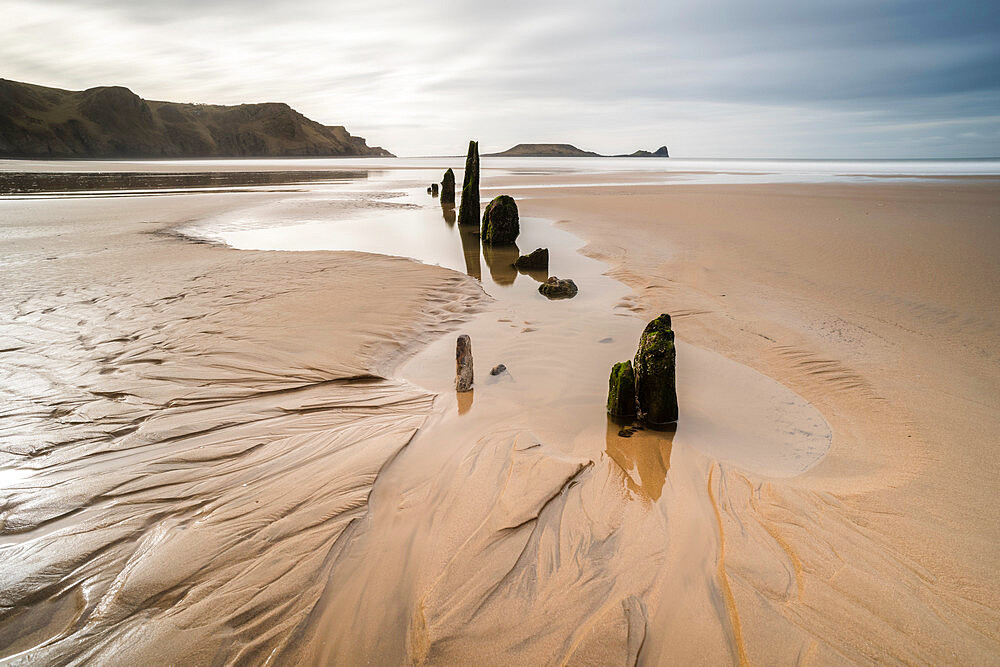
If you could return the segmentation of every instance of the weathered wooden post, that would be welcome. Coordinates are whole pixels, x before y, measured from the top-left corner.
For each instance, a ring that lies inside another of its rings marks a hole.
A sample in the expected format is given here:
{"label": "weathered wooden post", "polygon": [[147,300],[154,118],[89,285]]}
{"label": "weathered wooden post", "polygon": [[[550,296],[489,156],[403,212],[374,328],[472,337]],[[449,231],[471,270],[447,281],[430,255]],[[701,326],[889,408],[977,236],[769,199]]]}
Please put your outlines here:
{"label": "weathered wooden post", "polygon": [[469,335],[463,334],[458,337],[456,348],[456,390],[459,392],[466,392],[472,389],[474,379],[473,366],[473,359],[471,343],[471,339]]}

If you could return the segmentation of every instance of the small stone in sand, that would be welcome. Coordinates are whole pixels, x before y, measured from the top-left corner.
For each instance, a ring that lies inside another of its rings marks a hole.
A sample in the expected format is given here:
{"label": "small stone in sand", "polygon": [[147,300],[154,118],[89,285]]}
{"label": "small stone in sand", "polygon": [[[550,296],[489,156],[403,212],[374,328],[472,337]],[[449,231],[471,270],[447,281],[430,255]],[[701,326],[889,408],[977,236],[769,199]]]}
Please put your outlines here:
{"label": "small stone in sand", "polygon": [[505,365],[501,363],[491,369],[490,373],[493,377],[504,373],[507,369]]}

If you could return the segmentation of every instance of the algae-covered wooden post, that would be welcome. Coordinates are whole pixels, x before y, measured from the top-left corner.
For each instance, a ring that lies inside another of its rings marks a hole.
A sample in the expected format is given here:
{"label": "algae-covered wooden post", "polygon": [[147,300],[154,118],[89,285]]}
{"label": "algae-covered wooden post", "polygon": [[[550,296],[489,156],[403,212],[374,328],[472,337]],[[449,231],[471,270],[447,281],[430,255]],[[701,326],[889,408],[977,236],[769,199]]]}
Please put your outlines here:
{"label": "algae-covered wooden post", "polygon": [[458,337],[456,348],[456,390],[459,392],[466,392],[471,390],[474,381],[473,366],[473,360],[471,344],[471,339],[469,335],[463,334]]}
{"label": "algae-covered wooden post", "polygon": [[614,364],[610,375],[607,408],[608,414],[614,417],[635,417],[636,410],[635,377],[631,361],[626,361]]}
{"label": "algae-covered wooden post", "polygon": [[481,233],[482,243],[488,245],[509,245],[514,244],[519,233],[519,217],[516,203],[513,198],[507,195],[499,195],[488,204],[483,214]]}
{"label": "algae-covered wooden post", "polygon": [[466,163],[458,221],[458,225],[480,226],[480,212],[479,183],[480,177],[478,143],[470,140]]}
{"label": "algae-covered wooden post", "polygon": [[445,173],[441,185],[440,203],[443,205],[455,205],[455,176],[453,171],[450,167]]}
{"label": "algae-covered wooden post", "polygon": [[641,337],[638,349],[634,359],[635,386],[639,416],[650,426],[662,426],[678,420],[678,410],[675,367],[676,355],[674,339],[674,333],[671,328],[671,317],[666,314],[661,314],[647,325]]}

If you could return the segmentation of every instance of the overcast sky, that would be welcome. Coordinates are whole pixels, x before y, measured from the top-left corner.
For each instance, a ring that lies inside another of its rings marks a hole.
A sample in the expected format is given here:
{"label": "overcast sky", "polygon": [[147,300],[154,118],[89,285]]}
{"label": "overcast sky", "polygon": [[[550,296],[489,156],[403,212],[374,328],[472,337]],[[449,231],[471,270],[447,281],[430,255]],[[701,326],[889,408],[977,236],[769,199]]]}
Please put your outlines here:
{"label": "overcast sky", "polygon": [[479,138],[483,150],[503,149],[520,142],[566,142],[607,154],[668,145],[672,155],[695,157],[946,157],[1000,156],[1000,7],[997,0],[763,0],[561,1],[365,0],[350,3],[331,0],[0,0],[0,77],[71,89],[122,84],[148,99],[228,104],[257,101],[284,101],[323,124],[338,124],[400,155],[461,154],[468,138]]}

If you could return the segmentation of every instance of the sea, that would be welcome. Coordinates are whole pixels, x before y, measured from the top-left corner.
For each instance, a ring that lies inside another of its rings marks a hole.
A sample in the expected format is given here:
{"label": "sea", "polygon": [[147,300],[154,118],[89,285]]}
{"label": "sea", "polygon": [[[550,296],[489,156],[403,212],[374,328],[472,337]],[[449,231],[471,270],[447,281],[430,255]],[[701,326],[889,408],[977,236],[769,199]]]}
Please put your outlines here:
{"label": "sea", "polygon": [[[954,178],[969,179],[1000,177],[1000,158],[952,159],[862,160],[675,158],[539,158],[483,156],[480,164],[484,176],[552,175],[552,184],[530,184],[505,183],[510,187],[573,186],[572,182],[560,182],[567,177],[589,176],[579,186],[592,187],[602,185],[599,176],[608,175],[607,185],[630,185],[869,182],[874,181],[922,181]],[[460,170],[464,164],[464,155],[433,157],[359,158],[207,159],[133,160],[0,160],[0,172],[111,173],[148,173],[237,172],[273,172],[340,170],[443,170],[450,167]]]}

